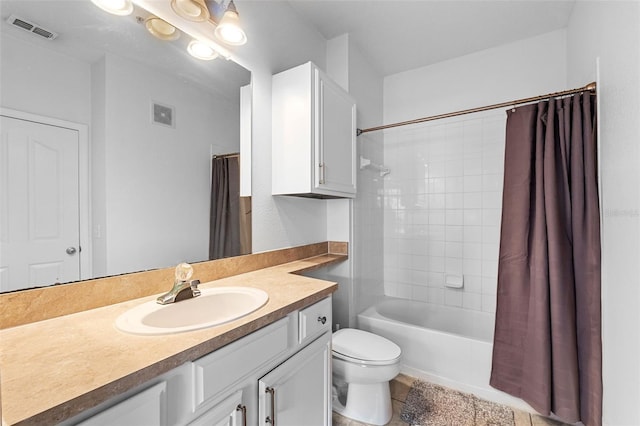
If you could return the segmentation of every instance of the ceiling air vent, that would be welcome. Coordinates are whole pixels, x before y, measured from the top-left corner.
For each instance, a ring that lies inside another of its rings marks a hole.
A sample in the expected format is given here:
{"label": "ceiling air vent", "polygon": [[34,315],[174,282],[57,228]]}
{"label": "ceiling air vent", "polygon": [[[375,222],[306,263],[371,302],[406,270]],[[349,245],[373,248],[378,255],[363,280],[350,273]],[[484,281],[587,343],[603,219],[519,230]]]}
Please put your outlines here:
{"label": "ceiling air vent", "polygon": [[56,38],[58,34],[52,31],[46,29],[34,23],[22,18],[18,17],[12,14],[7,20],[8,23],[12,25],[47,39],[52,40]]}

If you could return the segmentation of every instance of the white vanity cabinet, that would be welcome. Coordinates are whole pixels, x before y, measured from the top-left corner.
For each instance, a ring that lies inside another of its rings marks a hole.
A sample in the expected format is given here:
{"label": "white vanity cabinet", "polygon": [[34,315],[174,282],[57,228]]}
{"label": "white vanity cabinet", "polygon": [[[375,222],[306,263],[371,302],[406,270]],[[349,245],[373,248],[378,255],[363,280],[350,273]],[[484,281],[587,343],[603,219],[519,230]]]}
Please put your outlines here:
{"label": "white vanity cabinet", "polygon": [[[88,426],[107,425],[134,425],[157,426],[179,425],[200,426],[230,426],[263,425],[267,415],[273,416],[272,406],[276,411],[277,425],[314,426],[331,424],[331,351],[331,296],[291,314],[192,362],[187,363],[71,419],[63,424]],[[275,389],[275,399],[266,400],[265,387]]]}
{"label": "white vanity cabinet", "polygon": [[307,63],[274,75],[272,82],[272,195],[292,195],[323,198],[354,198],[356,193],[356,104],[349,94],[312,63]]}
{"label": "white vanity cabinet", "polygon": [[243,398],[243,390],[238,390],[206,412],[206,413],[189,423],[189,426],[243,426],[247,425],[246,418],[247,413],[246,408],[246,402]]}
{"label": "white vanity cabinet", "polygon": [[166,426],[186,423],[191,409],[192,393],[191,367],[188,363],[183,365],[138,386],[74,417],[59,424],[63,426],[72,425],[90,426],[125,425]]}
{"label": "white vanity cabinet", "polygon": [[303,348],[267,374],[260,378],[258,391],[259,403],[258,425],[263,426],[302,426],[331,425],[331,333],[332,313],[331,298],[326,298],[298,312],[298,344]]}
{"label": "white vanity cabinet", "polygon": [[259,425],[264,426],[276,426],[327,425],[331,424],[331,337],[331,333],[327,332],[319,338],[260,379],[258,395],[260,400]]}
{"label": "white vanity cabinet", "polygon": [[[193,362],[194,395],[192,412],[197,416],[202,416],[193,425],[211,425],[224,424],[244,426],[245,419],[248,424],[256,424],[257,398],[257,379],[266,367],[275,365],[288,355],[295,349],[296,343],[292,336],[297,327],[297,321],[294,313],[222,348]],[[227,403],[228,399],[239,395],[240,399],[235,406]],[[208,419],[203,424],[202,418]]]}
{"label": "white vanity cabinet", "polygon": [[167,408],[166,391],[167,385],[166,381],[163,381],[113,406],[78,424],[80,426],[117,425],[140,425],[144,424],[157,425],[166,425],[166,414]]}

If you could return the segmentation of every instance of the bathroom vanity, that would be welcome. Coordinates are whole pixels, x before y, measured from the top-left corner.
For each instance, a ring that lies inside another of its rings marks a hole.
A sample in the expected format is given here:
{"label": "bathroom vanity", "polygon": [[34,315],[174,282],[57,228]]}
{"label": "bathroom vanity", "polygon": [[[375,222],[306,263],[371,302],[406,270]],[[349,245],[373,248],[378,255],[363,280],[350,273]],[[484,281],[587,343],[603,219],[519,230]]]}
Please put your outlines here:
{"label": "bathroom vanity", "polygon": [[0,357],[3,424],[139,424],[168,425],[173,424],[256,425],[277,424],[331,424],[331,390],[331,296],[338,284],[299,275],[301,271],[324,266],[344,260],[346,255],[327,254],[304,258],[201,284],[202,289],[218,286],[244,286],[262,289],[269,294],[269,301],[258,310],[237,320],[202,330],[156,336],[143,336],[120,332],[114,325],[116,318],[131,308],[155,298],[150,296],[0,330]]}
{"label": "bathroom vanity", "polygon": [[173,424],[242,426],[246,424],[272,425],[274,417],[281,425],[329,425],[331,416],[330,389],[331,296],[301,309],[222,348],[170,371],[69,420],[63,424],[94,425],[116,424],[125,425],[169,425]]}

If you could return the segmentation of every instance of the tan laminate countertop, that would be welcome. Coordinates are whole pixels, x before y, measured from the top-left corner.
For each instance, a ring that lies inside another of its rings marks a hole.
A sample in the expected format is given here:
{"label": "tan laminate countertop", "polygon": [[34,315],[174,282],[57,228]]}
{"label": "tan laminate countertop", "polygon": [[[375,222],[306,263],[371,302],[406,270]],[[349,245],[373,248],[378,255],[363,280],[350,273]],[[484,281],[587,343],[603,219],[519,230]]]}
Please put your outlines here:
{"label": "tan laminate countertop", "polygon": [[158,336],[143,336],[127,334],[116,329],[114,323],[118,315],[146,300],[153,300],[156,296],[151,296],[33,323],[0,330],[0,369],[3,424],[52,424],[62,421],[187,362],[192,361],[277,320],[296,310],[316,302],[329,295],[337,289],[336,283],[305,277],[294,273],[342,260],[346,256],[327,254],[284,264],[201,284],[201,288],[216,286],[246,286],[260,288],[269,293],[269,301],[260,309],[240,319],[211,328],[183,333]]}

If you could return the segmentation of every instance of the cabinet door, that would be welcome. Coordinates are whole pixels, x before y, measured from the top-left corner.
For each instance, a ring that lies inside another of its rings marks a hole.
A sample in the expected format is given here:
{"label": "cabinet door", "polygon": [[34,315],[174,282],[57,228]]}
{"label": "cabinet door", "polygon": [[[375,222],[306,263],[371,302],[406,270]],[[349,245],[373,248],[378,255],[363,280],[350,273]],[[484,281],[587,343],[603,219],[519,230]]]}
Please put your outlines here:
{"label": "cabinet door", "polygon": [[318,339],[263,377],[259,382],[259,425],[268,426],[329,426],[331,421],[330,393],[331,383],[331,368],[330,333],[326,333]]}
{"label": "cabinet door", "polygon": [[318,161],[314,178],[315,188],[324,191],[331,195],[331,191],[335,191],[345,194],[356,194],[356,108],[355,103],[342,88],[327,78],[316,68],[315,73],[316,95],[316,115],[315,154]]}
{"label": "cabinet door", "polygon": [[236,392],[212,408],[200,417],[188,425],[191,426],[243,426],[247,424],[246,419],[246,406],[243,402],[243,394],[241,390]]}
{"label": "cabinet door", "polygon": [[163,381],[95,415],[84,421],[76,424],[79,426],[124,425],[158,426],[167,424],[167,403],[166,398],[167,382]]}

